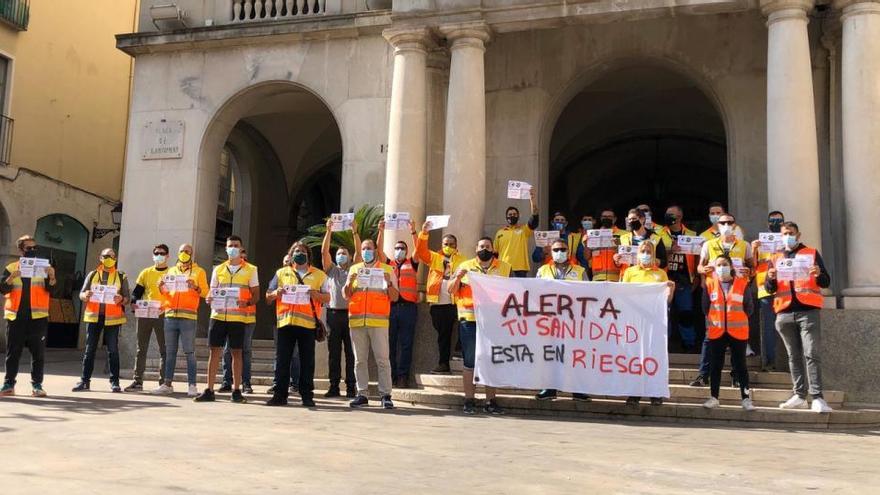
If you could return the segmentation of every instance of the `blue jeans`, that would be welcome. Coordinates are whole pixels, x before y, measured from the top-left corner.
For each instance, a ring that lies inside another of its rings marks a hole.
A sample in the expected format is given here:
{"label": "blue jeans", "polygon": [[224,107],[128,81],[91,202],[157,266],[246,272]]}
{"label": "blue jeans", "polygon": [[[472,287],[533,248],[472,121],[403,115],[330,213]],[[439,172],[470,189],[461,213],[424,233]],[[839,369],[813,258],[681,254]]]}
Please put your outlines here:
{"label": "blue jeans", "polygon": [[[242,384],[251,385],[252,343],[255,326],[255,323],[249,323],[245,325],[244,336],[244,344],[242,350]],[[232,358],[229,346],[228,341],[224,348],[223,357],[223,384],[233,384],[232,369]]]}
{"label": "blue jeans", "polygon": [[776,341],[777,335],[776,326],[776,315],[773,309],[772,305],[774,297],[770,296],[759,300],[762,334],[761,344],[762,346],[762,363],[765,365],[774,365],[776,357]]}
{"label": "blue jeans", "polygon": [[463,364],[464,368],[470,370],[474,369],[475,365],[476,339],[476,322],[460,320],[459,325],[459,340],[461,344],[463,359]]}
{"label": "blue jeans", "polygon": [[696,336],[693,323],[694,319],[694,307],[693,288],[690,283],[681,283],[676,285],[672,303],[672,308],[674,327],[676,327],[685,347],[692,348],[695,344]]}
{"label": "blue jeans", "polygon": [[174,375],[179,343],[182,347],[186,358],[188,385],[196,385],[197,363],[195,353],[196,320],[182,318],[168,317],[165,321],[166,366],[165,373],[165,379],[167,384],[171,384],[174,379]]}
{"label": "blue jeans", "polygon": [[391,306],[389,325],[389,340],[392,378],[408,377],[412,363],[413,343],[418,311],[417,303],[396,303]]}
{"label": "blue jeans", "polygon": [[120,368],[119,359],[118,340],[120,325],[106,326],[102,315],[97,323],[89,323],[87,327],[86,346],[82,363],[82,373],[81,380],[86,383],[90,382],[94,367],[95,355],[100,342],[100,338],[103,330],[104,340],[108,349],[108,356],[110,372],[110,382],[118,385]]}

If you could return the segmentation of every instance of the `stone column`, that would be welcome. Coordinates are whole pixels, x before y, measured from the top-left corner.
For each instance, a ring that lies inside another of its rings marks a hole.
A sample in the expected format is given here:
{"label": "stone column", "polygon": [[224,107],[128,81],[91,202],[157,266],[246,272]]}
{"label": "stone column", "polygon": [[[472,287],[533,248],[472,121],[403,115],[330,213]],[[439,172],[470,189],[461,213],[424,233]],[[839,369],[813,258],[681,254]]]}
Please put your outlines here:
{"label": "stone column", "polygon": [[451,54],[450,73],[446,118],[444,172],[444,213],[451,215],[449,232],[457,236],[460,251],[471,254],[478,239],[483,235],[486,188],[486,125],[484,56],[485,44],[490,38],[489,28],[483,21],[441,26],[440,31],[446,36]]}
{"label": "stone column", "polygon": [[[846,218],[848,288],[843,291],[845,296],[880,296],[880,265],[873,260],[880,237],[877,229],[866,225],[865,220],[880,211],[880,90],[880,0],[836,0],[835,7],[842,9],[842,116],[843,176]],[[880,298],[870,306],[880,309]],[[849,300],[845,307],[853,307]]]}
{"label": "stone column", "polygon": [[[424,221],[427,166],[427,98],[426,71],[427,49],[432,43],[430,31],[426,28],[387,29],[382,34],[394,48],[394,64],[392,85],[384,204],[386,212],[409,212],[416,222]],[[386,231],[384,251],[390,255],[395,242],[399,239],[411,244],[410,230]]]}
{"label": "stone column", "polygon": [[786,218],[799,224],[804,242],[821,249],[820,193],[818,163],[817,133],[810,50],[807,29],[807,14],[814,6],[813,0],[760,0],[761,11],[768,17],[767,101],[767,165],[769,209],[783,211]]}

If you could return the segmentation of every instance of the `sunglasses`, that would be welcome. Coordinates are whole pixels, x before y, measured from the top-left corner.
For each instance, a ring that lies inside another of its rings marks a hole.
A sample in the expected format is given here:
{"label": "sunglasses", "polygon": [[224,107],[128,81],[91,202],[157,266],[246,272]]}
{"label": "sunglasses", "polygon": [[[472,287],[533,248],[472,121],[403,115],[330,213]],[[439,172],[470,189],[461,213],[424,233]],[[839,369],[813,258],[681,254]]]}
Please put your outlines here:
{"label": "sunglasses", "polygon": [[552,252],[566,252],[568,251],[567,248],[554,248],[553,247]]}

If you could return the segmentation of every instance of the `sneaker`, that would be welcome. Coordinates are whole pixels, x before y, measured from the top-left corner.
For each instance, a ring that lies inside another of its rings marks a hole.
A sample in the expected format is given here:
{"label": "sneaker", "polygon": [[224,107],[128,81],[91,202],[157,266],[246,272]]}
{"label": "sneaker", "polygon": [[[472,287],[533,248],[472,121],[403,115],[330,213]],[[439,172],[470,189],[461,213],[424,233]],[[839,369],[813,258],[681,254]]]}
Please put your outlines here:
{"label": "sneaker", "polygon": [[172,386],[168,384],[163,384],[158,387],[152,390],[151,393],[155,395],[171,395],[174,391]]}
{"label": "sneaker", "polygon": [[369,401],[367,397],[362,395],[358,395],[355,399],[350,402],[349,405],[352,408],[357,408],[362,407],[368,405]]}
{"label": "sneaker", "polygon": [[659,406],[663,404],[663,398],[661,397],[654,397],[650,398],[650,404],[653,406]]}
{"label": "sneaker", "polygon": [[79,381],[76,385],[72,390],[74,392],[90,391],[90,383],[86,381]]}
{"label": "sneaker", "polygon": [[32,396],[35,397],[46,397],[47,395],[41,384],[32,384]]}
{"label": "sneaker", "polygon": [[224,383],[218,388],[217,392],[220,393],[228,393],[232,392],[232,385],[228,383]]}
{"label": "sneaker", "polygon": [[312,407],[316,407],[316,404],[313,399],[309,398],[308,399],[304,398],[303,397],[302,402],[303,407],[312,408]]}
{"label": "sneaker", "polygon": [[756,352],[751,348],[749,344],[747,344],[746,357],[752,357],[756,355]]}
{"label": "sneaker", "polygon": [[587,394],[576,393],[572,394],[572,396],[573,401],[586,402],[591,402],[591,397]]}
{"label": "sneaker", "polygon": [[2,388],[0,388],[0,396],[14,396],[15,394],[14,389],[14,385],[5,382]]}
{"label": "sneaker", "polygon": [[188,386],[188,390],[187,395],[189,397],[196,397],[200,394],[198,390],[197,385],[193,384]]}
{"label": "sneaker", "polygon": [[325,398],[336,398],[341,396],[340,389],[336,387],[331,386],[328,390],[324,395]]}
{"label": "sneaker", "polygon": [[789,399],[785,402],[779,405],[779,408],[784,409],[808,409],[807,401],[795,394]]}
{"label": "sneaker", "polygon": [[540,401],[551,400],[555,400],[557,397],[557,391],[552,389],[544,389],[539,392],[534,398]]}
{"label": "sneaker", "polygon": [[241,390],[237,389],[232,391],[232,395],[231,396],[230,401],[234,403],[246,403],[247,401],[244,397]]}
{"label": "sneaker", "polygon": [[702,387],[707,386],[709,385],[708,381],[708,377],[704,375],[698,375],[694,381],[690,382],[689,386],[696,387]]}
{"label": "sneaker", "polygon": [[818,413],[829,413],[833,411],[833,410],[827,403],[823,398],[815,398],[812,400],[811,409],[812,411]]}
{"label": "sneaker", "polygon": [[134,381],[123,390],[126,392],[134,392],[141,391],[143,390],[143,386],[142,382]]}
{"label": "sneaker", "polygon": [[254,393],[253,387],[249,383],[247,384],[243,384],[242,388],[242,392],[245,394],[249,395]]}
{"label": "sneaker", "polygon": [[265,402],[266,406],[276,407],[281,406],[286,406],[288,403],[288,399],[284,398],[273,396]]}
{"label": "sneaker", "polygon": [[640,402],[640,397],[628,397],[626,401],[626,405],[629,406],[638,406]]}
{"label": "sneaker", "polygon": [[206,388],[204,391],[193,399],[194,402],[211,402],[215,401],[215,394],[213,390]]}
{"label": "sneaker", "polygon": [[468,415],[472,415],[476,414],[476,405],[474,399],[465,399],[463,407],[463,413]]}
{"label": "sneaker", "polygon": [[268,395],[274,395],[276,387],[274,384],[265,392]]}
{"label": "sneaker", "polygon": [[346,398],[353,398],[357,397],[357,391],[356,387],[348,387],[346,393]]}
{"label": "sneaker", "polygon": [[111,392],[116,393],[122,393],[123,391],[121,387],[118,383],[111,383]]}
{"label": "sneaker", "polygon": [[504,411],[497,403],[496,399],[491,399],[487,401],[484,407],[484,411],[488,414],[495,415],[503,415]]}
{"label": "sneaker", "polygon": [[451,372],[451,369],[448,363],[444,364],[440,364],[431,371],[432,374],[447,374]]}
{"label": "sneaker", "polygon": [[755,405],[753,404],[752,399],[747,397],[747,398],[743,399],[741,405],[742,403],[742,408],[746,411],[753,411],[757,409]]}
{"label": "sneaker", "polygon": [[714,409],[719,407],[720,406],[720,402],[717,398],[713,397],[711,397],[705,401],[701,406],[707,409]]}
{"label": "sneaker", "polygon": [[381,398],[381,404],[384,409],[394,409],[394,405],[391,398],[391,395],[386,395]]}

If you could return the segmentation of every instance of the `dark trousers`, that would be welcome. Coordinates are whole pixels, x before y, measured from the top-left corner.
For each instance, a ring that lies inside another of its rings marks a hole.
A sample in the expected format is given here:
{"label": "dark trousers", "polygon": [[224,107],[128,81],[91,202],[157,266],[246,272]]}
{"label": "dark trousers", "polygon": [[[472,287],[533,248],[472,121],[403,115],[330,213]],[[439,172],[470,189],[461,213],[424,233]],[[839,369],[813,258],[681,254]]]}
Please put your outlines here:
{"label": "dark trousers", "polygon": [[42,384],[44,373],[45,342],[47,333],[48,317],[38,319],[19,319],[7,322],[7,352],[5,362],[6,373],[5,378],[5,383],[14,386],[19,368],[20,359],[24,348],[27,347],[32,357],[31,370],[31,378],[32,384]]}
{"label": "dark trousers", "polygon": [[276,355],[275,372],[276,386],[274,396],[285,400],[289,396],[290,374],[290,363],[295,349],[299,348],[300,363],[299,390],[301,398],[305,400],[313,398],[315,357],[315,330],[296,326],[286,326],[276,330]]}
{"label": "dark trousers", "polygon": [[329,379],[331,387],[338,387],[341,380],[341,358],[344,349],[345,365],[345,383],[348,388],[356,388],[356,381],[354,369],[354,354],[351,339],[347,309],[326,309],[326,321],[329,328],[328,341],[328,357]]}
{"label": "dark trousers", "polygon": [[399,302],[392,305],[390,314],[389,327],[389,336],[390,358],[392,376],[394,379],[408,377],[412,362],[413,342],[418,313],[418,307],[416,303]]}
{"label": "dark trousers", "polygon": [[438,364],[448,366],[451,356],[452,336],[455,325],[458,319],[456,306],[453,304],[445,304],[441,305],[435,304],[430,306],[430,314],[433,326],[438,334],[437,338],[439,355]]}
{"label": "dark trousers", "polygon": [[725,357],[726,348],[730,346],[731,354],[731,363],[734,375],[737,376],[740,385],[741,395],[743,399],[748,398],[749,380],[749,375],[746,366],[746,349],[748,342],[747,340],[736,340],[726,333],[720,337],[721,338],[709,340],[710,368],[709,372],[710,380],[710,388],[712,397],[719,398],[720,383]]}
{"label": "dark trousers", "polygon": [[96,323],[89,323],[87,326],[86,345],[82,365],[82,381],[87,383],[90,382],[94,367],[95,355],[101,339],[102,330],[104,335],[104,342],[107,346],[110,375],[110,382],[118,385],[120,369],[119,359],[118,340],[120,325],[106,326],[102,315]]}

